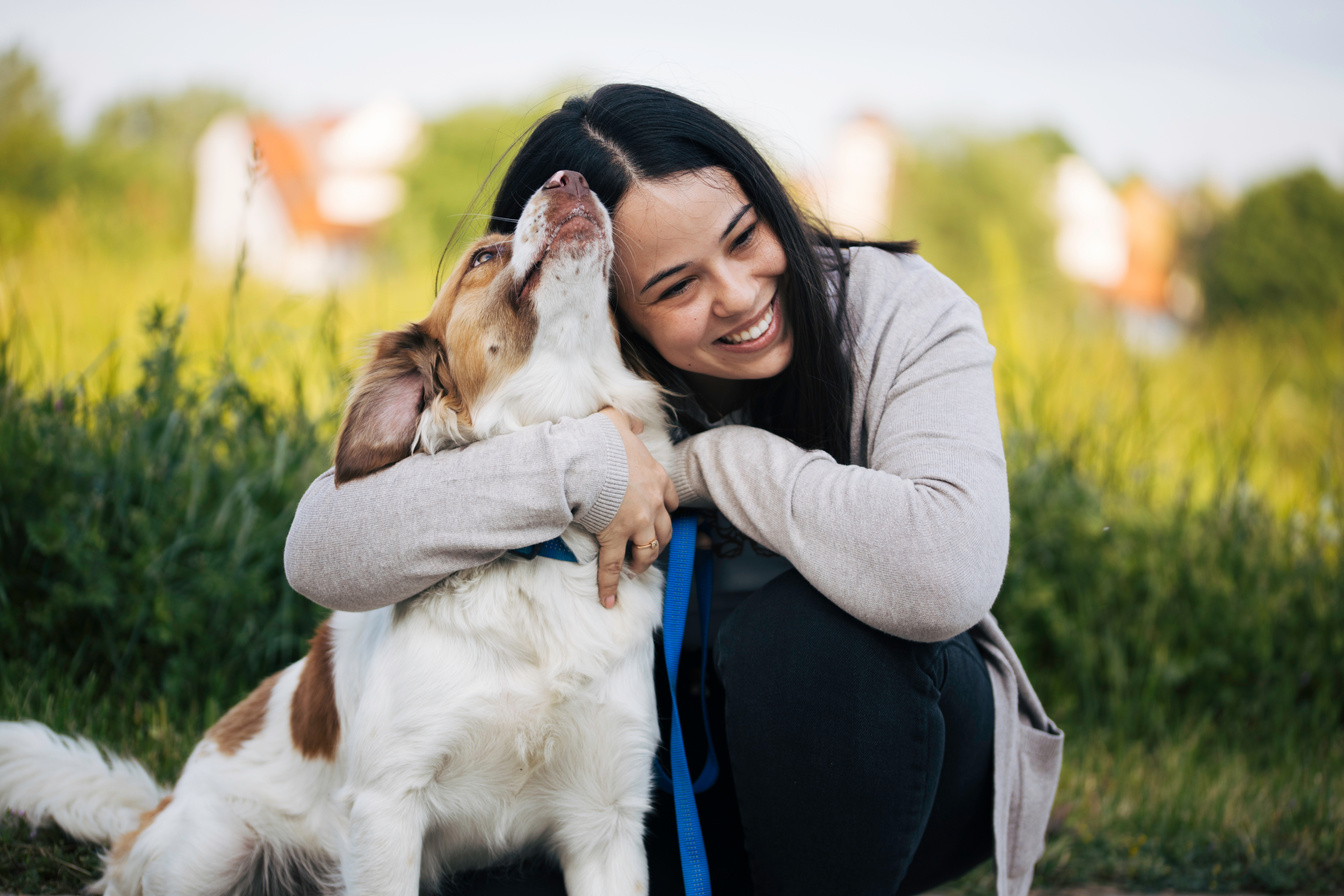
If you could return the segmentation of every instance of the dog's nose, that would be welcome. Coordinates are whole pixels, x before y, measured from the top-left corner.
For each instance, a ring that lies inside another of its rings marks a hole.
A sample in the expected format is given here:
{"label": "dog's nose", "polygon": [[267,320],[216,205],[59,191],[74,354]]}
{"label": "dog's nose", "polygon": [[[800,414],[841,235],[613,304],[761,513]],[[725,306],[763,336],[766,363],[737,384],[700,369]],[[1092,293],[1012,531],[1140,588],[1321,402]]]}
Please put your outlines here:
{"label": "dog's nose", "polygon": [[585,179],[581,173],[570,170],[560,170],[555,173],[542,188],[547,190],[554,189],[560,189],[577,197],[581,198],[589,194],[589,188]]}

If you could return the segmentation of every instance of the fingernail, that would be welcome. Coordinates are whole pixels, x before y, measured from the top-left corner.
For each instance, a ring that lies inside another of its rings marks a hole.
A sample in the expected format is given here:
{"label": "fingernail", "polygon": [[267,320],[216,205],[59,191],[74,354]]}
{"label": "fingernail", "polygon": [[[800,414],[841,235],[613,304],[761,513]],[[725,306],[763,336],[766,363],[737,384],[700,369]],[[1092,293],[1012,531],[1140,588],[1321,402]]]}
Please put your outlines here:
{"label": "fingernail", "polygon": [[615,606],[616,599],[614,595],[608,595],[602,598],[602,603],[604,607],[609,609]]}

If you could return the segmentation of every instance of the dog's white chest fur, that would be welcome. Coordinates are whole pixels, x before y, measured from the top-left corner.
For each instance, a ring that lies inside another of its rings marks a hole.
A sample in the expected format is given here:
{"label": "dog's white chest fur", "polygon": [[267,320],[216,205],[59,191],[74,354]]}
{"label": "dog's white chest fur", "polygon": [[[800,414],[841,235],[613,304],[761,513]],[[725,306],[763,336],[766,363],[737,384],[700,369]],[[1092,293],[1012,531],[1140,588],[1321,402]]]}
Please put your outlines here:
{"label": "dog's white chest fur", "polygon": [[[336,667],[336,689],[342,724],[350,724],[350,755],[342,758],[358,778],[412,790],[424,812],[424,870],[477,865],[547,840],[563,813],[572,829],[572,801],[625,805],[619,814],[641,819],[647,803],[647,779],[657,732],[651,672],[654,650],[648,633],[658,626],[663,575],[656,569],[622,581],[618,606],[608,610],[591,598],[595,567],[590,536],[570,536],[582,563],[506,557],[488,567],[454,576],[401,605],[367,614],[337,614],[331,619],[337,647],[369,638],[376,643],[362,670],[347,664]],[[353,805],[359,795],[349,788],[340,798]],[[372,681],[378,692],[360,691]]]}

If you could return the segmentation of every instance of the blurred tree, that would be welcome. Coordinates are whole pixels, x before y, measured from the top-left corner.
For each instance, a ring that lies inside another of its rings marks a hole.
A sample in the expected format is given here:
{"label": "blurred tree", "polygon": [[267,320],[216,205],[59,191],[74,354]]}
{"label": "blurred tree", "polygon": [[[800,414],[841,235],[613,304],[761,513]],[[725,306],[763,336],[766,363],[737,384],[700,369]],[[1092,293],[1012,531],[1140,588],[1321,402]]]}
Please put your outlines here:
{"label": "blurred tree", "polygon": [[1231,320],[1271,316],[1289,317],[1303,313],[1314,315],[1344,308],[1344,194],[1317,170],[1308,170],[1267,182],[1249,191],[1235,210],[1224,220],[1214,226],[1204,247],[1200,273],[1205,294],[1206,320],[1213,325]]}
{"label": "blurred tree", "polygon": [[178,169],[190,167],[196,141],[211,121],[222,112],[240,109],[244,106],[242,99],[232,92],[204,87],[194,87],[168,96],[148,95],[128,98],[115,103],[100,114],[95,124],[90,141],[91,145],[118,148],[123,151],[152,153]]}
{"label": "blurred tree", "polygon": [[1018,136],[1012,141],[1026,147],[1034,148],[1046,162],[1052,165],[1056,163],[1065,156],[1077,154],[1076,150],[1070,142],[1061,132],[1049,127],[1041,127]]}
{"label": "blurred tree", "polygon": [[54,95],[46,85],[38,65],[16,45],[0,55],[0,244],[13,247],[25,240],[38,213],[56,201],[65,186],[68,174],[68,150],[57,120],[57,103]]}
{"label": "blurred tree", "polygon": [[100,114],[88,139],[75,153],[72,180],[82,202],[93,212],[89,223],[98,229],[97,238],[125,251],[162,242],[184,246],[189,236],[194,182],[193,156],[195,144],[209,123],[220,113],[244,107],[243,100],[231,92],[195,86],[174,94],[133,96],[116,102]]}
{"label": "blurred tree", "polygon": [[26,244],[40,218],[66,196],[72,201],[63,205],[82,233],[123,253],[145,251],[159,245],[184,245],[189,235],[193,184],[192,156],[196,140],[216,114],[243,106],[242,99],[229,92],[199,87],[168,95],[144,95],[117,101],[99,116],[87,141],[70,146],[59,127],[56,98],[46,84],[38,64],[16,46],[0,55],[0,246],[12,251]]}
{"label": "blurred tree", "polygon": [[[983,304],[1013,299],[1007,293],[1025,287],[1035,292],[1062,296],[1068,287],[1055,262],[1053,251],[1056,225],[1048,206],[1049,185],[1058,159],[1069,152],[1069,144],[1057,131],[1041,130],[1004,138],[985,138],[951,134],[922,142],[900,157],[892,233],[895,238],[919,240],[921,254]],[[1015,272],[1005,279],[1004,270]]]}

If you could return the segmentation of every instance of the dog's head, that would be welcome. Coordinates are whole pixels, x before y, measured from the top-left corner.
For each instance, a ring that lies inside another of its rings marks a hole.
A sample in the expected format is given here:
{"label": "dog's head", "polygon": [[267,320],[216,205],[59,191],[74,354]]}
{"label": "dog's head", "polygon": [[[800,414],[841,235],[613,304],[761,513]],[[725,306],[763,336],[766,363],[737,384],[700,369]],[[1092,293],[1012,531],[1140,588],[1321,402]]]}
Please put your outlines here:
{"label": "dog's head", "polygon": [[418,448],[430,452],[447,445],[461,444],[534,423],[593,413],[611,401],[594,382],[593,368],[620,361],[606,295],[613,250],[610,216],[579,173],[562,170],[532,195],[512,235],[494,233],[478,238],[459,260],[425,319],[402,330],[382,334],[369,361],[352,390],[335,453],[337,485],[392,464]]}

